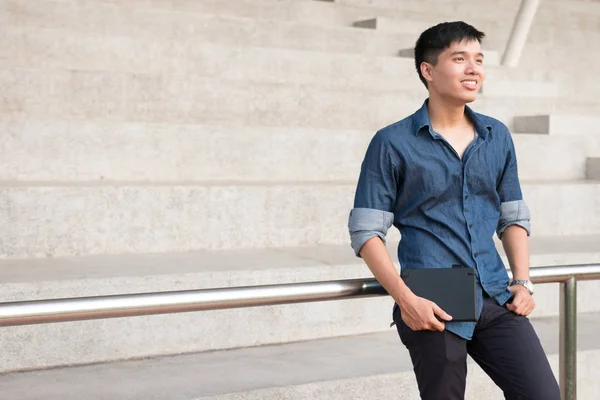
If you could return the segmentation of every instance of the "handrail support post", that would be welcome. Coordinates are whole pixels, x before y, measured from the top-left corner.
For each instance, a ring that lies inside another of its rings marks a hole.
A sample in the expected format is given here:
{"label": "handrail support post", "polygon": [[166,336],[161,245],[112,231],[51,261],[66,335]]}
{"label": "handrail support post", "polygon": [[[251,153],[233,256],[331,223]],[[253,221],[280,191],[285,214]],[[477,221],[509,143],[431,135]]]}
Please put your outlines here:
{"label": "handrail support post", "polygon": [[577,354],[577,278],[573,276],[566,281],[561,283],[560,292],[560,330],[559,339],[560,343],[559,362],[559,372],[560,380],[561,400],[576,400]]}

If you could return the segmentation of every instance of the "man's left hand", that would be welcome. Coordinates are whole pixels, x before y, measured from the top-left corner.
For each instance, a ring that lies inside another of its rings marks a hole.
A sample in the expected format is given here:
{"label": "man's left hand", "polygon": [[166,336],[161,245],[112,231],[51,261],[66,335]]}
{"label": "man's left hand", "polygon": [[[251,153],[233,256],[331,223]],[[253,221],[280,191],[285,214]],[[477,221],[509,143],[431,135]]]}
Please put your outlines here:
{"label": "man's left hand", "polygon": [[507,309],[519,315],[528,316],[534,309],[536,305],[534,300],[528,289],[521,285],[514,285],[507,288],[512,292],[513,296],[512,303],[506,305]]}

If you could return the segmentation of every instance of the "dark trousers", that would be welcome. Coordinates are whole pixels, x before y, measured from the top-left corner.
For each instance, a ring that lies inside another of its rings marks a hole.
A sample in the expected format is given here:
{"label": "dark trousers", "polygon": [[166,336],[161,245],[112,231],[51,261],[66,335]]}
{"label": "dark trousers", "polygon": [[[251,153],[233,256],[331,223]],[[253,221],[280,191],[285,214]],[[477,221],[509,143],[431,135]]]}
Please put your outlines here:
{"label": "dark trousers", "polygon": [[429,331],[412,331],[401,319],[397,306],[394,313],[394,318],[401,340],[409,351],[422,400],[464,400],[467,370],[467,354],[471,356],[479,365],[502,390],[507,400],[560,400],[560,391],[539,340],[529,320],[525,317],[517,315],[499,305],[491,298],[485,297],[481,316],[476,326],[472,340],[468,341],[448,331],[439,332]]}

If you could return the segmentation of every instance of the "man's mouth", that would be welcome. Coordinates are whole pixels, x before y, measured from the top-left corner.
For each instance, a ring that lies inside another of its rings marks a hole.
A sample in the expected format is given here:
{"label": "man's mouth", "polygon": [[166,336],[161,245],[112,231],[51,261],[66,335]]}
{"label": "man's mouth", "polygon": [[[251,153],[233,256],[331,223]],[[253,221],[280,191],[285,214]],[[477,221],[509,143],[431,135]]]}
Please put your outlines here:
{"label": "man's mouth", "polygon": [[476,80],[466,80],[462,81],[462,83],[463,85],[470,89],[476,89],[478,81]]}

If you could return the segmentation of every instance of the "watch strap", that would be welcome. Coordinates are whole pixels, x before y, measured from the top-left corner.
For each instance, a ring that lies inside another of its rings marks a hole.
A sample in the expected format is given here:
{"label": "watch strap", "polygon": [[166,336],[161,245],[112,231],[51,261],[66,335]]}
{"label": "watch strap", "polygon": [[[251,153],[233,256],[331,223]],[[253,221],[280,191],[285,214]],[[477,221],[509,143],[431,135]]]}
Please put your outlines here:
{"label": "watch strap", "polygon": [[532,293],[532,292],[530,288],[532,286],[532,282],[529,280],[512,280],[514,281],[510,282],[509,286],[519,285],[523,286],[528,290],[531,295]]}

